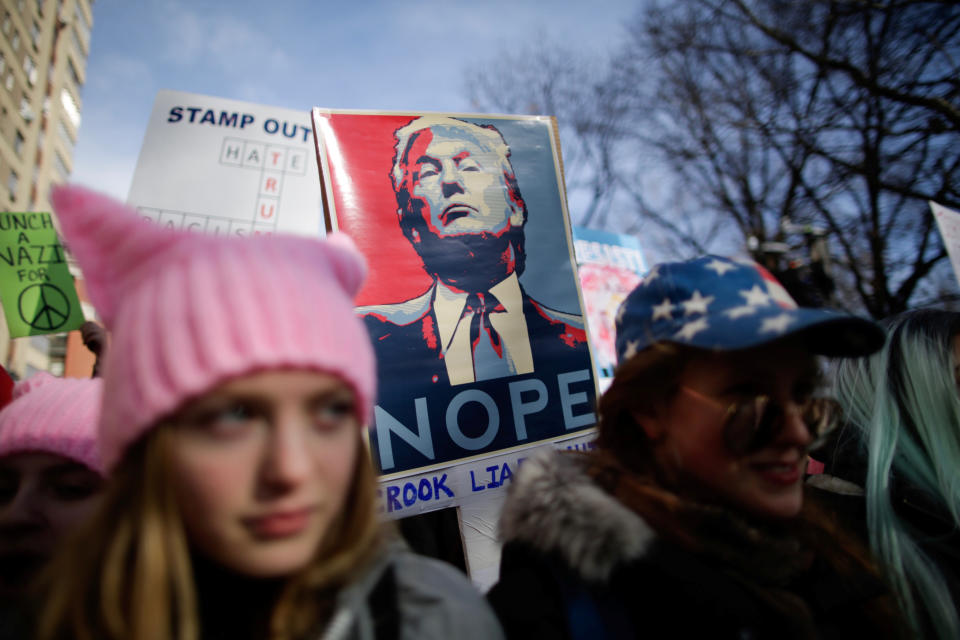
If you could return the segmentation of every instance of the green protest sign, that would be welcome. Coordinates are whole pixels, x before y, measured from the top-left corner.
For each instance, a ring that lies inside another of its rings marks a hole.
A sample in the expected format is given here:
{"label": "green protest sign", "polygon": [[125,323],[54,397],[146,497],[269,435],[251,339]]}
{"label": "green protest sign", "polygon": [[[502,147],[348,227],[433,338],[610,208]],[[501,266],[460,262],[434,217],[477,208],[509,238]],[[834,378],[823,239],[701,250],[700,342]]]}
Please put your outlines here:
{"label": "green protest sign", "polygon": [[50,214],[37,212],[0,212],[0,298],[11,337],[20,337],[69,331],[80,327],[84,319],[71,275]]}

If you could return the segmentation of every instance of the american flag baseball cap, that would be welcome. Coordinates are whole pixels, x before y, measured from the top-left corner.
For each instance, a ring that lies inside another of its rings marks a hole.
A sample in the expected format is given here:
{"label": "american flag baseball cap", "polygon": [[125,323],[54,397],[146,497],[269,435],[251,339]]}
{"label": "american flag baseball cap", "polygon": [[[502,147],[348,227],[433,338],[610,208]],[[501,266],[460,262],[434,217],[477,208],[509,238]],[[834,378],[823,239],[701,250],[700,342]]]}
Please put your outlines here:
{"label": "american flag baseball cap", "polygon": [[791,335],[802,335],[813,353],[830,356],[864,356],[880,349],[886,339],[883,330],[872,321],[845,313],[823,309],[801,308],[770,272],[756,263],[709,255],[689,261],[659,264],[653,267],[641,283],[628,296],[619,308],[616,321],[616,349],[619,362],[623,362],[654,343],[667,342],[716,351],[729,351],[756,347]]}

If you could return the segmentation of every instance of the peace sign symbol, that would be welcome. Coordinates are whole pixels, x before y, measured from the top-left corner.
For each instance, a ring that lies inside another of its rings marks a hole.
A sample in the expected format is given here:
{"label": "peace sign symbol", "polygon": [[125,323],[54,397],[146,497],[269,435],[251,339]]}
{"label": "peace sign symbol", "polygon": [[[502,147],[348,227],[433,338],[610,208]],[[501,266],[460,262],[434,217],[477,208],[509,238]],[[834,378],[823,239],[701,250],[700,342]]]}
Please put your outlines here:
{"label": "peace sign symbol", "polygon": [[43,331],[53,331],[65,324],[69,318],[71,309],[69,299],[58,287],[50,284],[36,284],[28,287],[21,292],[18,301],[18,309],[21,319],[31,327]]}

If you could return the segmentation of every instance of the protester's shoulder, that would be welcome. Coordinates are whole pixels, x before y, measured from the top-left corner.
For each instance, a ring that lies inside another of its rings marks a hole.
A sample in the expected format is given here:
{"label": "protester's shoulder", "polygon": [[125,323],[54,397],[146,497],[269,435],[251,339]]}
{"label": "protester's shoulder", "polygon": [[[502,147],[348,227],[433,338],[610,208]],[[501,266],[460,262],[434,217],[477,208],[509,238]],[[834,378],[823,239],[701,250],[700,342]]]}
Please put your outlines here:
{"label": "protester's shoulder", "polygon": [[404,621],[402,638],[455,638],[459,640],[504,637],[501,628],[492,610],[480,593],[465,575],[451,565],[401,549],[391,550],[390,564],[396,574],[398,603]]}
{"label": "protester's shoulder", "polygon": [[388,304],[362,306],[356,308],[355,313],[362,318],[369,327],[375,327],[379,325],[396,325],[403,326],[411,324],[423,318],[430,311],[434,288],[432,287],[421,295],[401,302]]}

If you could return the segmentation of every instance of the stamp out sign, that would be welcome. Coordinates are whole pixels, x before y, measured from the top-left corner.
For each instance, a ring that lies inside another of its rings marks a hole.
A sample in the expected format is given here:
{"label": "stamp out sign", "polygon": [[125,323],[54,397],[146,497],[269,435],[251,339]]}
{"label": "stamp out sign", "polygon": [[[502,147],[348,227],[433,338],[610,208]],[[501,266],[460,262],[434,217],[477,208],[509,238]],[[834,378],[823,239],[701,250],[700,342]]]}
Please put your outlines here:
{"label": "stamp out sign", "polygon": [[78,328],[84,319],[71,275],[50,214],[38,212],[0,212],[0,297],[11,337],[18,337],[65,332]]}

